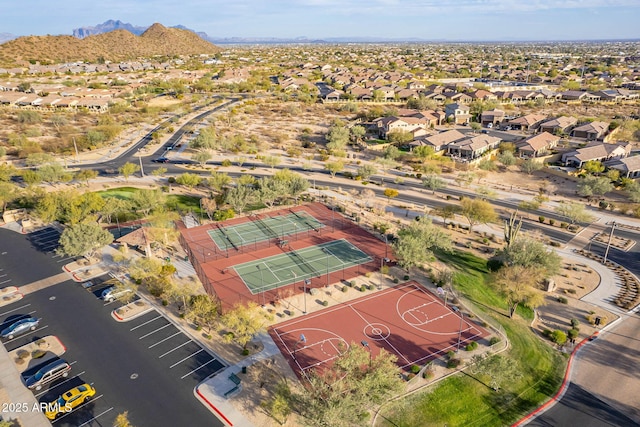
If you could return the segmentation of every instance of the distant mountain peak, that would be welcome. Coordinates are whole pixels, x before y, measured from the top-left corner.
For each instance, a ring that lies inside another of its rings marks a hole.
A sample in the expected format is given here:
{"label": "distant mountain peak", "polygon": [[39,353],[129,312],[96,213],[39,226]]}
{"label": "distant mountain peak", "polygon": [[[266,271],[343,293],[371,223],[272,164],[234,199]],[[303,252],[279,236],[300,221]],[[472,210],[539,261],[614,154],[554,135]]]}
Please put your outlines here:
{"label": "distant mountain peak", "polygon": [[72,35],[77,38],[84,38],[89,36],[108,32],[120,29],[126,30],[136,35],[141,35],[146,29],[146,27],[135,26],[129,23],[125,23],[119,20],[109,19],[103,23],[92,26],[76,28],[72,30]]}

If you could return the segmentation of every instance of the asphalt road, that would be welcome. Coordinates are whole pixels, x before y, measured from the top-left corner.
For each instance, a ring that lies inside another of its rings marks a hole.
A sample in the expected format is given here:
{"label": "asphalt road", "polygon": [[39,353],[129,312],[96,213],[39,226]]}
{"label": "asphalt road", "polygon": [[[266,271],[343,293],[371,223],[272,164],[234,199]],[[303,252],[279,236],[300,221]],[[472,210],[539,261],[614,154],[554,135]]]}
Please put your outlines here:
{"label": "asphalt road", "polygon": [[[0,322],[21,314],[29,314],[42,319],[37,330],[4,343],[9,351],[43,336],[56,334],[67,348],[63,358],[73,365],[70,378],[53,384],[51,389],[38,392],[36,397],[41,401],[51,401],[67,389],[85,382],[92,384],[97,390],[96,396],[92,401],[55,422],[55,426],[112,425],[117,414],[128,411],[133,426],[222,426],[221,422],[193,395],[194,387],[205,378],[222,368],[222,364],[155,311],[131,322],[117,323],[110,315],[117,303],[106,304],[96,296],[99,290],[92,291],[71,280],[28,294],[20,301],[0,308]],[[60,273],[62,265],[50,254],[44,254],[33,247],[27,236],[0,228],[0,267],[11,272],[11,285],[28,283],[23,279],[41,278]],[[32,260],[27,265],[23,260]],[[41,241],[45,248],[50,246]]]}
{"label": "asphalt road", "polygon": [[640,427],[640,354],[640,316],[636,313],[599,337],[584,348],[576,359],[571,383],[562,399],[550,409],[532,421],[527,425],[536,427],[561,426],[599,427],[604,426]]}

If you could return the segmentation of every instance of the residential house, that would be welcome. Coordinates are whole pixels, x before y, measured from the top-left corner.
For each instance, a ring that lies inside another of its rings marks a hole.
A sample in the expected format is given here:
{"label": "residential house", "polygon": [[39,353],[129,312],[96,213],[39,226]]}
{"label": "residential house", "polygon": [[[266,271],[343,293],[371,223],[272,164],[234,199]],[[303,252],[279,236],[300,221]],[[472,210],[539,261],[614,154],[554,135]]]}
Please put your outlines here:
{"label": "residential house", "polygon": [[409,132],[415,135],[417,133],[415,128],[420,128],[426,130],[429,126],[428,120],[414,117],[403,117],[401,118],[392,116],[375,119],[373,122],[376,127],[381,138],[385,139],[390,132],[399,131]]}
{"label": "residential house", "polygon": [[446,99],[450,100],[451,102],[458,103],[469,103],[473,101],[472,97],[465,93],[457,92],[450,91],[443,94],[448,98]]}
{"label": "residential house", "polygon": [[436,154],[445,150],[446,150],[448,145],[454,142],[462,140],[466,138],[466,135],[457,130],[449,130],[436,134],[417,138],[408,145],[412,148],[419,146],[431,146]]}
{"label": "residential house", "polygon": [[621,159],[627,157],[630,151],[630,147],[627,143],[613,144],[598,142],[593,142],[584,147],[563,154],[561,160],[565,166],[571,166],[577,168],[581,168],[583,164],[589,161],[599,161],[603,162],[614,159]]}
{"label": "residential house", "polygon": [[497,96],[493,93],[489,91],[481,89],[478,90],[469,94],[471,98],[475,100],[488,101],[496,101],[498,100]]}
{"label": "residential house", "polygon": [[491,136],[487,134],[475,135],[477,136],[467,137],[458,141],[453,142],[447,145],[447,152],[454,160],[471,161],[478,158],[492,150],[496,149],[502,140],[500,138]]}
{"label": "residential house", "polygon": [[576,138],[581,138],[585,139],[589,141],[601,139],[605,136],[608,131],[610,122],[600,122],[594,121],[574,128],[570,135]]}
{"label": "residential house", "polygon": [[518,129],[524,131],[535,130],[547,117],[542,114],[527,114],[527,115],[516,118],[509,121],[508,124],[510,126],[514,129]]}
{"label": "residential house", "polygon": [[608,161],[604,162],[604,164],[607,168],[619,170],[622,177],[631,178],[636,178],[640,177],[640,155],[627,157],[615,159]]}
{"label": "residential house", "polygon": [[592,94],[586,91],[581,91],[571,90],[560,93],[560,100],[569,102],[574,101],[597,101],[601,98],[598,95]]}
{"label": "residential house", "polygon": [[427,92],[423,92],[422,95],[425,99],[431,99],[441,104],[445,102],[448,98],[440,92],[428,91]]}
{"label": "residential house", "polygon": [[536,135],[529,137],[522,141],[517,143],[516,146],[518,155],[522,158],[533,158],[542,156],[546,154],[558,144],[560,137],[551,134],[547,132],[543,132]]}
{"label": "residential house", "polygon": [[570,129],[577,124],[577,119],[573,117],[569,116],[562,116],[542,122],[539,126],[539,132],[547,132],[555,134],[559,132],[569,133]]}
{"label": "residential house", "polygon": [[466,105],[458,103],[453,103],[445,106],[445,112],[447,120],[451,120],[455,124],[469,123],[470,119],[470,108]]}
{"label": "residential house", "polygon": [[490,123],[492,127],[493,126],[497,125],[503,122],[505,117],[505,111],[497,109],[493,109],[491,110],[487,110],[482,113],[480,122],[482,126],[488,126]]}

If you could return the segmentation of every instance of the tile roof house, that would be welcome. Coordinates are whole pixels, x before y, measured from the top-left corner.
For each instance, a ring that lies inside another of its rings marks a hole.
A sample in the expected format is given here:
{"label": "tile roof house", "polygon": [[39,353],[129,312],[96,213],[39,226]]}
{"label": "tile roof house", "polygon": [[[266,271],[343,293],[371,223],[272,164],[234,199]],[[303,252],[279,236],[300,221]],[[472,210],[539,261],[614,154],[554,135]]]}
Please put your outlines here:
{"label": "tile roof house", "polygon": [[505,111],[497,109],[493,109],[491,110],[487,110],[482,112],[480,121],[481,125],[485,126],[489,124],[495,125],[500,123],[504,120],[505,116]]}
{"label": "tile roof house", "polygon": [[436,153],[440,152],[446,149],[449,144],[466,138],[466,135],[457,130],[449,130],[436,134],[417,138],[408,145],[413,148],[419,146],[429,146],[433,148]]}
{"label": "tile roof house", "polygon": [[576,127],[572,130],[571,135],[576,138],[583,138],[590,141],[595,140],[601,139],[605,136],[608,131],[610,122],[599,122],[595,121],[590,123],[589,123]]}
{"label": "tile roof house", "polygon": [[485,101],[497,101],[497,96],[493,93],[489,91],[481,89],[478,90],[469,94],[473,99],[477,99]]}
{"label": "tile roof house", "polygon": [[399,131],[411,132],[415,134],[415,129],[418,128],[426,130],[429,126],[429,122],[425,119],[414,117],[403,117],[401,118],[393,116],[377,118],[373,121],[378,130],[380,137],[385,139],[390,132]]}
{"label": "tile roof house", "polygon": [[461,140],[450,143],[447,147],[447,152],[454,160],[469,161],[473,160],[492,150],[497,148],[499,144],[502,140],[500,138],[491,136],[486,134],[482,134],[471,137],[467,137]]}
{"label": "tile roof house", "polygon": [[559,143],[560,137],[551,134],[547,132],[543,132],[533,136],[529,137],[522,141],[517,143],[516,146],[519,157],[524,158],[533,158],[542,156],[546,154]]}
{"label": "tile roof house", "polygon": [[539,131],[544,132],[555,133],[560,131],[565,133],[571,128],[577,124],[577,119],[573,117],[569,116],[559,116],[561,117],[554,118],[541,123],[539,127]]}
{"label": "tile roof house", "polygon": [[508,124],[514,129],[519,129],[523,131],[534,130],[548,117],[542,114],[527,114],[527,115],[516,118],[509,121]]}
{"label": "tile roof house", "polygon": [[604,165],[609,168],[619,170],[622,177],[631,178],[636,178],[640,177],[640,156],[636,156],[638,155],[624,158],[615,159],[608,161],[604,162]]}
{"label": "tile roof house", "polygon": [[593,142],[582,148],[569,152],[563,154],[561,160],[565,166],[570,166],[580,168],[588,161],[599,161],[603,162],[608,160],[626,158],[630,151],[630,146],[627,144],[612,144],[597,142]]}
{"label": "tile roof house", "polygon": [[451,119],[455,124],[469,123],[470,119],[470,108],[466,105],[458,103],[453,103],[445,106],[445,112],[447,119]]}

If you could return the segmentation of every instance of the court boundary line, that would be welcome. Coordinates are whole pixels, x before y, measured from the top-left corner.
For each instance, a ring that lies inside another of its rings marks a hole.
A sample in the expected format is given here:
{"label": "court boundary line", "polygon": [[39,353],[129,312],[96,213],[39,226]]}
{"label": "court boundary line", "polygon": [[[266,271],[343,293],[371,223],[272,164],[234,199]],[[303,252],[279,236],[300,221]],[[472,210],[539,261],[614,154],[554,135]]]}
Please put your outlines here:
{"label": "court boundary line", "polygon": [[[324,309],[316,313],[304,316],[294,320],[287,322],[286,327],[295,326],[300,323],[315,318],[330,314],[336,311],[341,310],[347,307],[365,322],[365,327],[372,324],[359,313],[356,306],[363,302],[372,300],[391,293],[409,288],[427,296],[434,302],[438,301],[432,294],[418,284],[412,283],[408,283],[396,287],[392,287],[368,296],[364,296],[355,301],[355,303],[343,303],[330,308]],[[430,352],[424,356],[416,360],[410,361],[405,354],[399,351],[384,338],[383,340],[393,349],[398,357],[402,357],[408,363],[400,366],[404,369],[412,365],[448,352],[457,347],[458,343],[454,343],[434,352]],[[462,320],[467,327],[462,332],[472,331],[474,335],[460,340],[460,348],[464,348],[468,342],[473,341],[475,337],[482,336],[482,331],[471,324],[463,316]],[[301,330],[318,329],[316,328],[310,328],[298,327],[282,334],[276,326],[271,329],[276,335],[282,344],[283,348],[291,355],[288,346],[284,343],[283,336]],[[458,332],[440,333],[425,331],[415,328],[416,330],[430,334],[437,335],[453,335]],[[454,314],[455,318],[459,316],[449,309],[449,312],[444,315],[438,317],[438,319]],[[303,374],[307,376],[299,362],[291,356]],[[413,326],[403,319],[396,309],[396,315],[409,326]],[[340,336],[333,332],[323,329],[321,330],[330,332],[333,335]],[[341,336],[339,337],[346,342],[346,340]]]}

